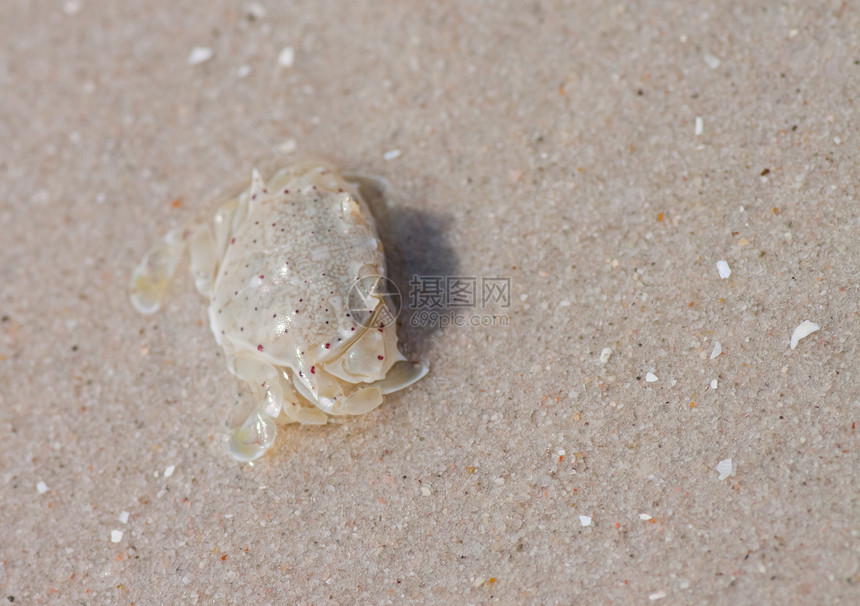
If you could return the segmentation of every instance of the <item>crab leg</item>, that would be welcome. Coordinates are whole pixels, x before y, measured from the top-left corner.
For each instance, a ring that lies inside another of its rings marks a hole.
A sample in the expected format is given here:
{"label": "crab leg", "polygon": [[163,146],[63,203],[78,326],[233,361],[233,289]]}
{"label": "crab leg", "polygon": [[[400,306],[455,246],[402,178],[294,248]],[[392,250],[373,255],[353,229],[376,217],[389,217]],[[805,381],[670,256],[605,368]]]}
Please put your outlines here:
{"label": "crab leg", "polygon": [[132,275],[131,288],[131,301],[136,310],[143,314],[153,314],[159,309],[169,283],[175,272],[186,246],[186,234],[184,228],[177,228],[167,233],[155,248],[146,255],[135,269]]}
{"label": "crab leg", "polygon": [[231,429],[229,451],[234,460],[245,462],[255,460],[264,454],[273,444],[278,429],[273,420],[280,414],[283,404],[283,393],[276,368],[265,362],[242,356],[235,356],[229,366],[236,376],[249,384],[252,388],[255,400],[254,408],[244,421]]}

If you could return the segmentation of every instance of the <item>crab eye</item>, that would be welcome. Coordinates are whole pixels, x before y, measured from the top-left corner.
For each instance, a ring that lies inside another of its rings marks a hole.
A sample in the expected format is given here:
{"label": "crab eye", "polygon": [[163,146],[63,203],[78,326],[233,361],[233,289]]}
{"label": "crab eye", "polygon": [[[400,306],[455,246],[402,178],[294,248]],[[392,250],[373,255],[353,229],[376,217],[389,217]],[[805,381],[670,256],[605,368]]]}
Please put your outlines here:
{"label": "crab eye", "polygon": [[361,209],[356,198],[352,195],[348,193],[341,194],[341,211],[343,219],[350,225],[356,226],[364,224],[365,220],[361,212]]}

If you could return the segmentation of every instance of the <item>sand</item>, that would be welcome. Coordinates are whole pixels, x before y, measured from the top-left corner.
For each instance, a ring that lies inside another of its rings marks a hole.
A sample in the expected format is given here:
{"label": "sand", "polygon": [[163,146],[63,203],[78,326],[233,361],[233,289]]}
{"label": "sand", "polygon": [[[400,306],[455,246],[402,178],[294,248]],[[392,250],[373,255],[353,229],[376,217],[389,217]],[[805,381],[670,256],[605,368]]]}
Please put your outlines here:
{"label": "sand", "polygon": [[[799,2],[783,6],[703,3],[401,2],[118,3],[99,0],[0,4],[0,439],[0,596],[16,604],[854,604],[860,602],[860,515],[857,420],[860,403],[860,227],[857,112],[860,13],[851,4]],[[430,375],[368,415],[337,420],[325,427],[283,427],[273,450],[253,464],[237,464],[226,453],[228,421],[249,394],[230,374],[209,330],[205,306],[183,268],[158,315],[136,315],[127,294],[131,269],[164,232],[210,212],[218,194],[249,178],[252,167],[284,163],[267,139],[289,157],[322,156],[345,171],[384,178],[389,188],[377,209],[394,277],[404,295],[400,332],[407,353],[432,365]],[[794,330],[807,321],[821,326],[790,347]],[[487,283],[501,296],[483,301]],[[422,296],[439,286],[443,301]]]}

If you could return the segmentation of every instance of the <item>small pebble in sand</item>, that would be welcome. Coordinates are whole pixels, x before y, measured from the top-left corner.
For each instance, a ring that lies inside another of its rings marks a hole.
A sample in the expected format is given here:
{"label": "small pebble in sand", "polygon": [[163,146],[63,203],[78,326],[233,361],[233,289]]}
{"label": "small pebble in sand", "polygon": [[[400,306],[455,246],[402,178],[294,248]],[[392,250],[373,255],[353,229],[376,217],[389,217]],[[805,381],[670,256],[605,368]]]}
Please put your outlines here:
{"label": "small pebble in sand", "polygon": [[388,151],[383,154],[384,160],[393,160],[399,158],[401,155],[401,150],[397,149],[393,149]]}
{"label": "small pebble in sand", "polygon": [[813,333],[821,329],[820,325],[810,321],[806,320],[799,324],[795,329],[792,335],[790,343],[790,347],[793,351],[800,340]]}
{"label": "small pebble in sand", "polygon": [[48,488],[44,481],[39,481],[36,486],[37,491],[39,494],[43,494],[48,491]]}
{"label": "small pebble in sand", "polygon": [[591,525],[593,519],[589,516],[584,515],[580,515],[579,518],[580,522],[583,527],[587,527]]}
{"label": "small pebble in sand", "polygon": [[659,379],[657,376],[650,372],[648,372],[645,378],[646,382],[651,383],[658,381]]}
{"label": "small pebble in sand", "polygon": [[720,260],[716,263],[719,274],[721,279],[728,279],[731,274],[731,270],[728,264],[725,260]]}
{"label": "small pebble in sand", "polygon": [[126,511],[122,511],[118,518],[119,521],[123,524],[127,524],[129,517],[130,513]]}
{"label": "small pebble in sand", "polygon": [[118,543],[122,540],[123,536],[123,531],[115,529],[111,531],[111,542],[114,543]]}
{"label": "small pebble in sand", "polygon": [[716,471],[718,471],[719,475],[719,480],[724,480],[733,474],[733,464],[731,458],[727,458],[719,462],[716,467]]}
{"label": "small pebble in sand", "polygon": [[702,134],[703,132],[703,122],[702,118],[697,116],[695,119],[695,135],[698,136]]}
{"label": "small pebble in sand", "polygon": [[198,65],[210,60],[213,57],[214,53],[213,49],[206,47],[199,47],[195,46],[191,51],[187,60],[188,64],[194,66]]}
{"label": "small pebble in sand", "polygon": [[249,2],[245,7],[246,12],[248,16],[254,19],[261,19],[265,17],[267,13],[266,9],[261,3],[257,2]]}
{"label": "small pebble in sand", "polygon": [[290,154],[296,151],[297,147],[297,143],[295,139],[290,138],[284,141],[277,146],[278,151],[284,154]]}
{"label": "small pebble in sand", "polygon": [[82,9],[82,4],[80,0],[67,0],[63,5],[64,13],[71,16],[77,14]]}
{"label": "small pebble in sand", "polygon": [[294,65],[295,57],[295,52],[292,46],[287,46],[279,53],[278,60],[279,65],[286,68],[292,67]]}

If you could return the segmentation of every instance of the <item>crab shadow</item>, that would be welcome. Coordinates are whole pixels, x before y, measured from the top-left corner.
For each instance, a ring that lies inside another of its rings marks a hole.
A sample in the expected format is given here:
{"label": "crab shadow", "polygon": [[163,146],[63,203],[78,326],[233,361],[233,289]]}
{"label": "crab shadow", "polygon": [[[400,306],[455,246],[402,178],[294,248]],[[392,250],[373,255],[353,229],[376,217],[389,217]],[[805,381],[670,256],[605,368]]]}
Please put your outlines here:
{"label": "crab shadow", "polygon": [[[400,293],[401,307],[397,320],[399,337],[405,354],[412,359],[426,355],[432,335],[453,324],[458,311],[444,308],[444,278],[459,275],[459,261],[447,237],[453,219],[448,215],[432,213],[412,207],[389,207],[386,202],[388,185],[383,179],[364,177],[359,180],[361,195],[368,204],[376,222],[385,250],[389,278]],[[443,290],[440,295],[437,289],[441,283]]]}

